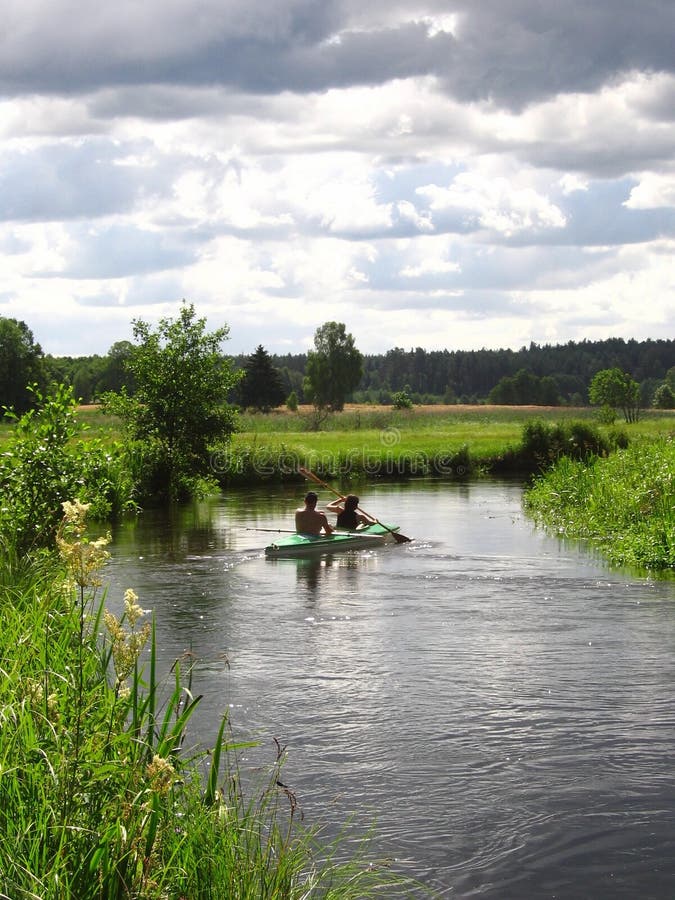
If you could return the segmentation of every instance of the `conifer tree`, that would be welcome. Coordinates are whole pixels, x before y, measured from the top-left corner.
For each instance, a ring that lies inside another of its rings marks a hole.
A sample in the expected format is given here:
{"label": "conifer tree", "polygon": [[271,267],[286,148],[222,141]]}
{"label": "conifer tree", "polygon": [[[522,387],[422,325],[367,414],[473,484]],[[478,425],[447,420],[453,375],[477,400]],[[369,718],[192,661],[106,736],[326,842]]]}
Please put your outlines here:
{"label": "conifer tree", "polygon": [[240,386],[241,403],[245,407],[250,407],[267,412],[283,403],[286,395],[282,384],[280,372],[274,367],[270,356],[261,344],[248,359],[244,366],[244,374]]}

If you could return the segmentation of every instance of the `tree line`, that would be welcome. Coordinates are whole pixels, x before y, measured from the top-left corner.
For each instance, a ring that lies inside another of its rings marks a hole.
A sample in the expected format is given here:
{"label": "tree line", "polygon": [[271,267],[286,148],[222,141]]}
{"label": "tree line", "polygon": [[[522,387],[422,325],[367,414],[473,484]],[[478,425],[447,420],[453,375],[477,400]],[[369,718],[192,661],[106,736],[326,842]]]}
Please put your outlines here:
{"label": "tree line", "polygon": [[[522,405],[587,405],[591,383],[598,371],[615,368],[629,374],[639,386],[639,405],[649,407],[656,401],[665,408],[671,405],[668,392],[675,391],[675,340],[625,340],[621,338],[539,345],[534,342],[517,350],[435,350],[394,348],[383,354],[360,354],[342,323],[327,323],[316,331],[314,350],[307,353],[276,355],[260,345],[249,354],[223,355],[233,370],[244,375],[233,385],[228,400],[241,406],[268,409],[284,404],[316,402],[315,386],[329,393],[333,384],[342,398],[361,403],[394,403],[403,396],[414,403],[492,403]],[[135,348],[131,341],[115,342],[105,356],[57,357],[43,353],[26,323],[0,317],[0,404],[22,412],[32,404],[26,386],[32,383],[44,390],[49,383],[67,383],[81,403],[97,402],[106,392],[124,390],[134,394],[134,374],[129,364]],[[325,362],[332,356],[333,360],[345,358],[346,387],[342,377],[336,386],[335,373]],[[324,405],[333,409],[339,406],[340,400],[328,397]]]}

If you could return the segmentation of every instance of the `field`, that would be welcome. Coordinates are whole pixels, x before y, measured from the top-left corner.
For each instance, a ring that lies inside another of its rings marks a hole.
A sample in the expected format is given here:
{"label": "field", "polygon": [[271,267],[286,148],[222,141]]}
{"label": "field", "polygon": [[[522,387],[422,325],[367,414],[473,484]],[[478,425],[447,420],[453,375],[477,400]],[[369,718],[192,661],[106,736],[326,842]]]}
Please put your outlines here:
{"label": "field", "polygon": [[[224,466],[233,463],[242,472],[267,478],[280,469],[287,474],[299,464],[312,466],[323,472],[339,471],[383,475],[399,460],[405,460],[404,470],[409,474],[435,468],[439,474],[463,474],[457,469],[468,456],[475,468],[504,455],[520,444],[524,423],[534,420],[550,422],[581,421],[597,425],[597,410],[589,407],[556,407],[473,405],[448,405],[419,406],[409,410],[397,410],[389,406],[347,405],[343,411],[320,419],[311,407],[300,407],[296,413],[283,408],[267,414],[244,412],[239,415],[239,430],[233,437]],[[629,425],[618,419],[613,426],[599,426],[603,434],[625,434],[632,442],[675,432],[675,411],[644,410],[639,422]],[[119,421],[103,414],[97,406],[81,406],[78,414],[85,428],[84,437],[109,443],[121,437]],[[0,440],[10,434],[10,425],[0,427]]]}

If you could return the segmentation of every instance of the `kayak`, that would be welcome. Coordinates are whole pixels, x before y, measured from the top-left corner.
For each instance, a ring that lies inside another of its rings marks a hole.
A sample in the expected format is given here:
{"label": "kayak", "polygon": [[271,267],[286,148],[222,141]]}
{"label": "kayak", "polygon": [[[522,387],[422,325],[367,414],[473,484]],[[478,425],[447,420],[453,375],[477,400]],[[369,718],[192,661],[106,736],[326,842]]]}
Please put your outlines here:
{"label": "kayak", "polygon": [[280,557],[295,557],[313,555],[319,553],[330,553],[361,549],[372,549],[383,545],[391,535],[390,531],[398,531],[398,526],[392,526],[384,527],[378,523],[353,531],[335,531],[331,534],[312,535],[308,534],[296,533],[285,535],[266,547],[265,552],[266,556],[275,558]]}

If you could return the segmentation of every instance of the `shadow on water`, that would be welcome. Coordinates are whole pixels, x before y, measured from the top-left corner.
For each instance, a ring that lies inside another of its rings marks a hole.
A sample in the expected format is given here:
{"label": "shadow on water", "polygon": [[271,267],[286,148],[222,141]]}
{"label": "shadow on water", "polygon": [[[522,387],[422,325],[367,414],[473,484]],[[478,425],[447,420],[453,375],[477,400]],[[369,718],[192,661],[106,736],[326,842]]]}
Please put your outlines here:
{"label": "shadow on water", "polygon": [[222,712],[228,711],[237,737],[257,737],[262,744],[243,761],[253,767],[273,758],[273,738],[289,748],[284,780],[297,794],[308,823],[322,823],[331,835],[352,815],[356,831],[377,821],[376,848],[443,896],[497,898],[670,897],[675,876],[672,842],[675,814],[672,772],[675,725],[672,703],[675,674],[675,584],[612,570],[582,547],[558,541],[533,526],[522,511],[520,485],[505,482],[417,483],[362,488],[367,508],[416,538],[411,544],[310,559],[265,559],[266,528],[287,529],[298,501],[297,488],[242,493],[177,511],[170,517],[150,514],[113,532],[110,597],[134,586],[142,605],[156,610],[159,648],[166,667],[187,648],[196,655],[195,684],[204,697],[195,726],[199,740],[213,742]]}

